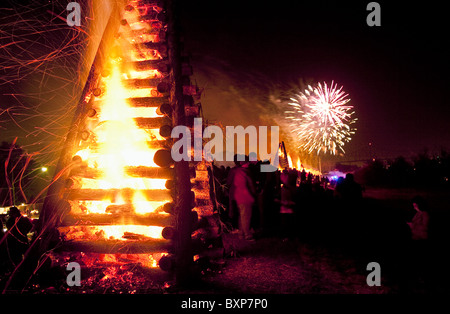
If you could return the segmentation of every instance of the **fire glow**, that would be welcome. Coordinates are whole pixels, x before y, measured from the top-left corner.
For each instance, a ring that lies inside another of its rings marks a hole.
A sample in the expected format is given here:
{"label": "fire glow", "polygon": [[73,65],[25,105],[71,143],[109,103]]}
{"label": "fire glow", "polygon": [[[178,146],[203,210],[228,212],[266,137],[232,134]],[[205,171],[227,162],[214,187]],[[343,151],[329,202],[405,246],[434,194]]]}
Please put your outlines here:
{"label": "fire glow", "polygon": [[[165,76],[156,69],[137,70],[130,66],[126,66],[127,62],[162,59],[160,52],[139,44],[149,42],[158,43],[158,36],[152,32],[152,25],[140,20],[135,10],[129,11],[125,10],[123,17],[128,21],[130,28],[122,26],[120,30],[121,36],[117,37],[115,49],[120,53],[109,60],[101,79],[93,93],[86,99],[86,103],[93,104],[91,111],[86,123],[85,137],[81,139],[80,148],[75,155],[82,165],[86,168],[89,175],[72,177],[72,188],[87,193],[94,191],[99,196],[105,191],[113,192],[114,196],[105,197],[101,196],[69,201],[72,215],[84,217],[89,221],[89,215],[95,215],[108,219],[113,216],[119,224],[75,225],[59,228],[65,239],[71,241],[118,241],[125,242],[154,240],[163,241],[162,231],[164,227],[136,224],[136,217],[166,217],[170,215],[160,210],[166,203],[173,201],[166,189],[167,179],[142,177],[128,174],[128,170],[133,167],[159,168],[153,159],[157,150],[151,142],[165,140],[156,128],[144,128],[137,125],[136,118],[150,119],[164,117],[158,114],[156,106],[132,106],[130,99],[137,98],[163,97],[156,87],[136,87],[132,80],[161,79]],[[156,267],[158,259],[150,258],[152,254],[136,254],[144,266]],[[148,191],[161,191],[156,199],[148,195]],[[155,253],[163,256],[164,252]]]}

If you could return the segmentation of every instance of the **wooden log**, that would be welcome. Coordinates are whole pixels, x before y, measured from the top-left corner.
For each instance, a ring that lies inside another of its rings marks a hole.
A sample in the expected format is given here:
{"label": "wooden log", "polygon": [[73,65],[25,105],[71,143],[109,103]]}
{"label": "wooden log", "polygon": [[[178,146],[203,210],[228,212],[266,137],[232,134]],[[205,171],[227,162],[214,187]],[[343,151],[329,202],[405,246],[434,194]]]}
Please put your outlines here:
{"label": "wooden log", "polygon": [[126,101],[130,106],[135,107],[158,107],[163,104],[168,103],[169,101],[168,97],[136,97],[134,98],[130,98],[126,99]]}
{"label": "wooden log", "polygon": [[[129,166],[125,168],[125,172],[129,175],[133,177],[140,177],[156,179],[174,179],[174,169],[170,168],[151,167],[141,166]],[[80,167],[71,171],[70,176],[84,178],[94,179],[98,179],[104,176],[103,171],[87,167]],[[70,186],[65,187],[71,187]]]}
{"label": "wooden log", "polygon": [[126,173],[131,176],[136,177],[152,178],[157,179],[173,179],[174,177],[174,169],[172,168],[147,167],[143,166],[138,166],[134,167],[128,166],[130,167],[126,167]]}
{"label": "wooden log", "polygon": [[66,215],[62,221],[61,226],[66,226],[81,225],[85,226],[92,225],[113,225],[122,224],[125,222],[128,224],[138,225],[155,226],[165,227],[174,225],[174,216],[166,214],[152,213],[144,215],[138,215],[133,213],[128,215],[122,214],[79,214],[81,215],[70,214]]}
{"label": "wooden log", "polygon": [[169,138],[171,135],[172,130],[172,126],[168,124],[160,127],[159,132],[160,135],[165,138]]}
{"label": "wooden log", "polygon": [[[176,162],[174,167],[176,172],[177,193],[175,202],[176,204],[176,232],[174,240],[174,251],[176,255],[176,261],[175,278],[178,285],[183,286],[188,285],[193,279],[193,257],[191,233],[192,233],[191,195],[189,162],[183,161]],[[167,29],[169,45],[169,57],[173,71],[174,87],[172,91],[172,96],[174,106],[172,115],[173,125],[186,125],[186,121],[183,102],[183,91],[181,69],[181,60],[182,46],[180,42],[180,26],[176,18],[178,14],[176,6],[176,1],[168,0],[166,4],[168,23]]]}
{"label": "wooden log", "polygon": [[[114,201],[117,197],[121,195],[125,195],[131,192],[127,189],[111,189],[107,190],[97,189],[73,189],[68,192],[66,196],[67,200],[106,200],[108,199]],[[172,196],[170,190],[136,190],[143,194],[149,201],[163,201],[172,200]]]}
{"label": "wooden log", "polygon": [[[152,149],[158,149],[165,148],[169,149],[171,148],[173,144],[171,139],[165,139],[163,140],[148,140],[147,142],[147,146]],[[84,144],[85,143],[81,143],[79,146],[79,150],[89,148],[90,152],[96,154],[94,153],[99,153],[99,144],[101,143],[90,143],[91,142]]]}
{"label": "wooden log", "polygon": [[132,79],[124,80],[123,82],[126,88],[135,88],[139,89],[140,88],[144,88],[157,87],[160,82],[164,79],[162,78],[148,78],[144,79]]}
{"label": "wooden log", "polygon": [[160,259],[158,264],[161,270],[169,272],[169,271],[173,271],[175,267],[175,258],[174,256],[168,255],[169,256],[164,256]]}
{"label": "wooden log", "polygon": [[155,69],[163,73],[168,73],[170,69],[170,68],[167,63],[167,59],[162,59],[158,60],[151,60],[139,61],[135,61],[125,62],[126,66],[129,66],[138,71],[141,71]]}
{"label": "wooden log", "polygon": [[157,86],[157,91],[162,94],[170,92],[171,88],[172,87],[170,83],[162,81]]}
{"label": "wooden log", "polygon": [[168,148],[170,149],[172,145],[171,141],[169,140],[156,140],[152,141],[148,141],[147,143],[148,147],[153,149]]}
{"label": "wooden log", "polygon": [[72,240],[63,242],[62,246],[59,250],[66,251],[74,251],[107,254],[131,254],[154,253],[167,253],[172,252],[172,248],[173,246],[170,240],[162,239],[150,239],[148,240],[141,241],[131,240],[97,240],[93,241],[83,240]]}
{"label": "wooden log", "polygon": [[163,168],[166,168],[171,166],[175,163],[174,162],[171,156],[171,151],[166,149],[160,149],[162,150],[158,150],[155,154],[153,160],[157,165]]}
{"label": "wooden log", "polygon": [[164,239],[170,240],[174,239],[174,238],[176,234],[176,230],[172,227],[165,227],[162,231],[162,233],[161,234]]}
{"label": "wooden log", "polygon": [[164,125],[170,125],[171,123],[170,119],[165,118],[167,117],[146,118],[138,117],[140,118],[134,118],[139,127],[143,128],[152,129],[159,128]]}
{"label": "wooden log", "polygon": [[172,113],[172,108],[170,104],[166,103],[161,105],[157,108],[156,113],[160,115],[165,115],[170,117]]}
{"label": "wooden log", "polygon": [[167,45],[163,43],[147,42],[143,42],[145,43],[134,44],[135,48],[138,49],[144,48],[147,49],[157,50],[160,54],[165,55],[167,54]]}

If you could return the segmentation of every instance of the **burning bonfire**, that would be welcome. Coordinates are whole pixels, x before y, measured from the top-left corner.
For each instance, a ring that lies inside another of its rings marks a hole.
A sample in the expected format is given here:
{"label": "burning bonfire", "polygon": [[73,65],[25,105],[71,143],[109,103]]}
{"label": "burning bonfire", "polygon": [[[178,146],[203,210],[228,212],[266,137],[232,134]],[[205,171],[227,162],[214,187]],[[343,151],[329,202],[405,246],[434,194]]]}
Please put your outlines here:
{"label": "burning bonfire", "polygon": [[[120,19],[119,28],[112,47],[107,47],[108,55],[96,80],[81,104],[85,113],[77,123],[77,137],[62,190],[62,197],[57,199],[58,212],[63,212],[56,228],[63,244],[54,252],[60,255],[52,258],[61,262],[76,261],[87,267],[102,265],[138,265],[149,268],[159,268],[170,271],[173,267],[173,240],[177,231],[175,227],[174,202],[177,191],[174,165],[170,151],[172,143],[170,136],[173,123],[172,115],[174,99],[174,75],[169,63],[167,36],[166,13],[160,1],[129,0],[125,5]],[[200,169],[197,164],[189,169],[193,209],[197,198],[197,208],[192,213],[193,221],[198,218],[197,212],[209,207],[208,177],[206,169]],[[194,107],[191,95],[185,95],[187,106]],[[186,118],[199,112],[186,107]],[[188,79],[189,73],[183,65],[183,77]]]}

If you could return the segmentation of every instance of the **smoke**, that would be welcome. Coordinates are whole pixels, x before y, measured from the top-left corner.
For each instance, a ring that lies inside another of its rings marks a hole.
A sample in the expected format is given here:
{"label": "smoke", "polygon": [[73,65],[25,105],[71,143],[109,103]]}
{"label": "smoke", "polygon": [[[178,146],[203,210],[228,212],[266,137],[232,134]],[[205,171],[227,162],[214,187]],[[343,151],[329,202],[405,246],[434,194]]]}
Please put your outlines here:
{"label": "smoke", "polygon": [[287,151],[293,158],[294,164],[299,157],[303,162],[311,160],[310,156],[303,154],[299,151],[297,139],[291,132],[291,121],[285,118],[285,112],[289,107],[287,103],[293,92],[303,90],[307,85],[303,79],[296,82],[280,82],[264,74],[254,71],[243,71],[222,60],[211,57],[196,57],[191,60],[194,70],[193,80],[203,91],[201,99],[204,117],[209,123],[225,126],[234,126],[241,125],[245,127],[250,125],[259,126],[280,126],[280,141],[284,141]]}

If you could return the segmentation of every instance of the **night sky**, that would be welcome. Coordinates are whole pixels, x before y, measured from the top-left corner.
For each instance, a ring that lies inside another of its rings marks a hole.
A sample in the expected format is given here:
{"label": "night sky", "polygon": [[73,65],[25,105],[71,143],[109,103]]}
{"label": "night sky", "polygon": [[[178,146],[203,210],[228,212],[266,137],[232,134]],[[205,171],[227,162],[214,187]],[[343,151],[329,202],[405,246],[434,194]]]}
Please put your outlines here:
{"label": "night sky", "polygon": [[[369,27],[366,23],[368,1],[241,1],[185,0],[179,1],[186,53],[190,53],[194,72],[193,81],[204,89],[202,103],[206,120],[219,121],[224,125],[269,125],[283,116],[283,112],[266,100],[271,94],[301,80],[310,83],[335,80],[348,93],[358,118],[356,135],[346,147],[348,160],[363,158],[371,154],[385,159],[403,155],[408,158],[426,148],[436,152],[442,147],[450,148],[450,129],[447,122],[450,115],[447,94],[450,50],[446,11],[444,7],[433,4],[417,5],[407,2],[393,4],[392,1],[381,1],[381,27]],[[60,105],[73,96],[61,92],[52,96],[45,91],[43,103],[50,103],[42,111],[50,112],[57,107],[60,112],[70,112]],[[14,136],[15,124],[4,114],[0,119],[0,140],[9,140]],[[42,133],[49,138],[55,134],[62,136],[70,117],[53,126],[52,134]],[[1,109],[14,106],[14,98],[1,96]],[[33,85],[34,92],[41,87],[24,81],[14,87],[14,91],[28,85]],[[34,124],[22,125],[29,130],[38,127],[38,119],[30,119]],[[48,18],[49,23],[62,23],[56,19]],[[2,94],[12,92],[2,85]],[[69,81],[75,68],[70,66]]]}
{"label": "night sky", "polygon": [[[246,124],[241,120],[250,119],[259,112],[243,111],[242,119],[227,113],[234,99],[220,100],[214,91],[226,89],[227,80],[213,79],[216,74],[214,67],[224,66],[232,83],[244,90],[243,97],[251,98],[259,90],[254,88],[249,96],[247,85],[268,85],[287,84],[302,79],[314,82],[334,80],[338,84],[344,86],[358,117],[357,132],[352,141],[346,147],[348,158],[360,158],[369,152],[368,143],[372,143],[373,153],[379,157],[411,156],[426,148],[436,152],[442,147],[450,148],[450,129],[447,124],[450,112],[447,94],[449,83],[449,60],[448,29],[446,10],[436,5],[417,5],[407,2],[393,4],[392,1],[379,1],[381,8],[381,27],[369,27],[366,23],[368,1],[241,1],[237,2],[193,0],[181,1],[186,49],[192,56],[196,81],[205,88],[204,110],[207,118],[221,120],[226,125]],[[250,100],[238,106],[253,106]],[[252,77],[260,82],[251,82]]]}

